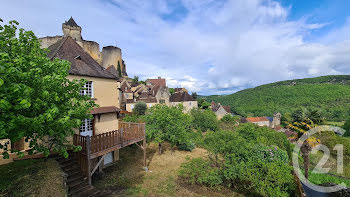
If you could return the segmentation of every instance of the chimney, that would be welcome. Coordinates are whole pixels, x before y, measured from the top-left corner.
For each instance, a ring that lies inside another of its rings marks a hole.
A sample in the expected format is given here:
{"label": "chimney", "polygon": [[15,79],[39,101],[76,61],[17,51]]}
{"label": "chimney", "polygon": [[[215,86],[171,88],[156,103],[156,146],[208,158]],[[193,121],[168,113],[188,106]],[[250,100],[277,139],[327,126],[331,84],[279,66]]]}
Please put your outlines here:
{"label": "chimney", "polygon": [[159,77],[158,75],[158,79],[161,79],[160,75]]}

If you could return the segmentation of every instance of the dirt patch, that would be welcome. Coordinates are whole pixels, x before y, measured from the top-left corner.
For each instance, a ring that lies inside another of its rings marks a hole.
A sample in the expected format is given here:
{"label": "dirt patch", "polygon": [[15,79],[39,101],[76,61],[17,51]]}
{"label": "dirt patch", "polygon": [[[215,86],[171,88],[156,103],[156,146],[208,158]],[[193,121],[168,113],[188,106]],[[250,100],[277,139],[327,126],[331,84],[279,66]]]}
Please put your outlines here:
{"label": "dirt patch", "polygon": [[206,150],[199,148],[195,149],[191,152],[174,150],[176,151],[172,152],[168,144],[164,145],[164,151],[162,155],[158,155],[157,148],[159,147],[155,144],[150,144],[147,148],[147,161],[149,169],[149,172],[145,172],[142,165],[143,153],[138,147],[134,146],[124,148],[120,150],[120,160],[114,165],[104,169],[104,176],[95,177],[93,183],[97,188],[112,190],[116,196],[239,196],[235,192],[223,190],[219,191],[202,186],[185,184],[178,179],[178,170],[183,162],[185,162],[187,158],[206,157]]}

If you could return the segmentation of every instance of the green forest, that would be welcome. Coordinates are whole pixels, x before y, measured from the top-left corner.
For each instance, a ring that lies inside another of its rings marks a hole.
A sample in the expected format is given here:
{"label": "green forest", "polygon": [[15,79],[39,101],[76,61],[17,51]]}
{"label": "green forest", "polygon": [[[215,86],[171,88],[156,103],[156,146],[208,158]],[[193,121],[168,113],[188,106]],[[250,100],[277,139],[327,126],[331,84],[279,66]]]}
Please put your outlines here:
{"label": "green forest", "polygon": [[224,105],[229,105],[234,113],[243,116],[271,116],[274,112],[289,113],[298,108],[303,107],[317,109],[321,111],[323,116],[328,120],[339,121],[345,120],[349,116],[350,102],[350,75],[332,75],[313,78],[309,78],[283,81],[259,86],[258,87],[242,90],[233,94],[220,96],[220,95],[205,96],[201,97],[209,102],[213,101],[218,102]]}

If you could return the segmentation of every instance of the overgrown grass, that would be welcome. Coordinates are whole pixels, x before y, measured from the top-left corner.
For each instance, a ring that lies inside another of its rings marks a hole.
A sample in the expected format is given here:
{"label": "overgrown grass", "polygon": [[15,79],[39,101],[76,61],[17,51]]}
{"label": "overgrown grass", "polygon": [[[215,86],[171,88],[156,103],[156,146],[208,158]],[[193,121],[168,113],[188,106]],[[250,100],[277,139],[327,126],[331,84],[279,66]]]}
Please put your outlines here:
{"label": "overgrown grass", "polygon": [[310,181],[315,184],[319,185],[325,183],[333,183],[338,184],[345,183],[347,187],[350,187],[350,179],[347,179],[330,175],[328,174],[322,174],[314,173],[310,172],[309,175],[309,181]]}
{"label": "overgrown grass", "polygon": [[186,161],[186,157],[206,157],[206,151],[200,148],[196,148],[191,152],[175,150],[172,154],[170,150],[170,145],[165,143],[163,147],[165,150],[162,155],[158,155],[157,148],[157,144],[151,143],[147,149],[147,161],[149,169],[149,172],[145,172],[142,167],[142,161],[143,157],[142,152],[138,147],[127,147],[120,150],[120,161],[104,170],[104,175],[100,177],[95,177],[93,183],[97,188],[113,190],[116,194],[116,196],[239,196],[238,194],[233,192],[224,190],[220,191],[210,189],[206,187],[197,185],[188,185],[178,179],[178,170],[181,164]]}
{"label": "overgrown grass", "polygon": [[17,161],[7,164],[0,166],[0,196],[37,196],[41,197],[48,196],[66,196],[66,192],[64,186],[62,172],[58,164],[54,160],[50,159],[34,159],[28,160]]}

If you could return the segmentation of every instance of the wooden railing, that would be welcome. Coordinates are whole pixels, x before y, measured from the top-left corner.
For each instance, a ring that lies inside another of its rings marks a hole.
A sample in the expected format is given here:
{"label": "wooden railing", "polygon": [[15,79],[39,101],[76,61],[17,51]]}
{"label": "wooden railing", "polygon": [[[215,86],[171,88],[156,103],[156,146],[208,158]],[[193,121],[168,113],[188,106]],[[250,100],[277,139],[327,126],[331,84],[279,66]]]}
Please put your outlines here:
{"label": "wooden railing", "polygon": [[91,178],[91,170],[90,161],[95,158],[129,145],[145,140],[145,123],[135,123],[119,122],[119,130],[112,131],[104,133],[98,135],[88,136],[83,136],[75,134],[73,137],[73,144],[77,146],[81,146],[82,150],[75,155],[83,173],[87,176]]}

